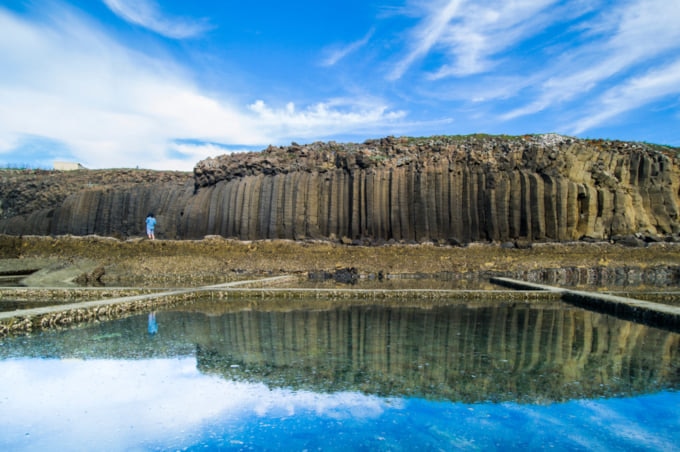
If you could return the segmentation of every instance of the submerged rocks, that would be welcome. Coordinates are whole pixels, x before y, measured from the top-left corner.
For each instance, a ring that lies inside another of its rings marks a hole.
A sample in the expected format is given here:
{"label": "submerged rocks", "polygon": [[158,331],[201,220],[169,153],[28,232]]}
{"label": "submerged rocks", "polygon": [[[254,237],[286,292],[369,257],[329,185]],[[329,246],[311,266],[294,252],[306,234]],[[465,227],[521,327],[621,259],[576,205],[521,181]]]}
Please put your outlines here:
{"label": "submerged rocks", "polygon": [[308,277],[310,281],[317,281],[334,280],[335,282],[347,284],[356,284],[360,278],[360,274],[356,268],[338,268],[334,272],[320,271],[309,272]]}
{"label": "submerged rocks", "polygon": [[103,286],[102,278],[105,274],[105,268],[100,265],[92,271],[88,273],[84,273],[79,276],[75,279],[75,282],[80,285],[91,286]]}
{"label": "submerged rocks", "polygon": [[583,286],[604,288],[647,287],[656,288],[677,286],[680,282],[680,267],[663,265],[647,267],[632,264],[628,266],[614,267],[608,267],[597,265],[590,267],[568,267],[540,269],[518,272],[512,276],[526,281],[543,284],[567,287]]}

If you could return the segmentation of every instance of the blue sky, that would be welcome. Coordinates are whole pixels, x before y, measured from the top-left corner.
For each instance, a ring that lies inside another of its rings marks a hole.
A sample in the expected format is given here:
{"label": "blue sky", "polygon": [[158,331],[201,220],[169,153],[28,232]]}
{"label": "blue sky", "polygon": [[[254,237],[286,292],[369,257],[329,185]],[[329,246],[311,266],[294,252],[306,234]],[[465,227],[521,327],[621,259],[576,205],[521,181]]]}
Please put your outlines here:
{"label": "blue sky", "polygon": [[54,160],[76,161],[90,168],[134,167],[190,171],[198,160],[234,151],[317,141],[361,142],[370,137],[484,133],[515,134],[555,132],[573,136],[644,141],[680,147],[680,0],[440,0],[246,1],[77,0],[0,0],[0,163],[51,168]]}

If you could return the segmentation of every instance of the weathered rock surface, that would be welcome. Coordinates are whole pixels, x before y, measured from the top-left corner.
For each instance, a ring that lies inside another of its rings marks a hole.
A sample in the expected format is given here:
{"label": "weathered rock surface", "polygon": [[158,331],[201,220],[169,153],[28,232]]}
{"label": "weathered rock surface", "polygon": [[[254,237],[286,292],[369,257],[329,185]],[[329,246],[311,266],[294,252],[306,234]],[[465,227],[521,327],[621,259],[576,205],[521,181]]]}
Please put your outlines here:
{"label": "weathered rock surface", "polygon": [[0,221],[0,232],[10,234],[143,235],[143,219],[152,210],[158,219],[157,238],[200,238],[211,234],[250,240],[274,238],[299,239],[342,239],[346,244],[358,240],[372,243],[437,241],[447,243],[467,243],[477,241],[528,243],[539,241],[568,241],[584,238],[598,240],[616,237],[668,237],[680,233],[678,218],[680,179],[678,149],[639,143],[578,139],[551,134],[504,137],[482,135],[371,139],[361,144],[318,143],[268,148],[258,153],[229,154],[201,161],[195,167],[193,180],[148,184],[116,189],[101,187],[76,191],[56,205]]}
{"label": "weathered rock surface", "polygon": [[59,205],[69,196],[79,191],[93,189],[122,190],[145,185],[179,181],[186,182],[189,177],[190,173],[173,171],[158,171],[138,169],[81,170],[71,171],[41,170],[0,170],[0,219],[7,219],[15,216],[28,214],[46,208],[53,208]]}

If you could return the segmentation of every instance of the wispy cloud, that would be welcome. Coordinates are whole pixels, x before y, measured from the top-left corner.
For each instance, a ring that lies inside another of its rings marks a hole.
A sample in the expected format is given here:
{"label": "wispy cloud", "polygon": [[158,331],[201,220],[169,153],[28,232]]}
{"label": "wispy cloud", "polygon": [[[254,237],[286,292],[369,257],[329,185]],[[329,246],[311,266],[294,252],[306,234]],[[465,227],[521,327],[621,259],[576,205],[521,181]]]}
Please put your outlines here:
{"label": "wispy cloud", "polygon": [[[550,128],[580,132],[606,123],[619,115],[665,96],[674,95],[673,83],[680,44],[680,3],[661,0],[625,0],[620,2],[541,0],[443,0],[431,2],[412,0],[400,13],[402,17],[416,18],[416,24],[403,32],[409,43],[387,77],[398,83],[409,71],[424,82],[409,88],[432,102],[463,102],[458,111],[468,118],[476,118],[476,113],[496,111],[494,118],[497,123],[517,121],[524,117],[548,110],[554,112],[562,110],[563,122]],[[565,117],[578,118],[572,125],[563,123]]]}
{"label": "wispy cloud", "polygon": [[673,63],[653,70],[641,76],[628,79],[625,83],[609,90],[599,97],[592,103],[589,115],[574,124],[572,133],[577,134],[600,125],[606,121],[618,115],[637,108],[661,98],[670,95],[680,96],[680,60]]}
{"label": "wispy cloud", "polygon": [[538,34],[555,20],[553,16],[543,13],[546,9],[554,4],[556,0],[482,2],[466,3],[459,20],[451,24],[442,36],[440,45],[450,61],[432,73],[434,79],[455,76],[465,76],[485,72],[497,65],[494,59],[499,53],[511,47],[526,38]]}
{"label": "wispy cloud", "polygon": [[[313,45],[326,49],[325,59],[314,61],[307,59],[308,32],[299,27],[268,28],[254,20],[254,27],[269,31],[253,37],[231,23],[256,11],[252,4],[239,4],[239,19],[235,19],[222,8],[211,9],[211,20],[221,25],[220,33],[206,33],[211,24],[190,17],[170,16],[159,0],[104,0],[97,6],[68,6],[68,0],[51,0],[42,4],[22,2],[23,8],[0,7],[0,162],[13,155],[42,155],[46,159],[73,158],[90,167],[140,166],[163,169],[189,169],[206,154],[219,153],[224,145],[263,146],[302,140],[334,139],[339,140],[405,134],[473,133],[481,130],[493,133],[521,133],[549,130],[575,134],[597,128],[614,137],[618,131],[606,128],[620,117],[650,114],[651,103],[672,104],[680,52],[680,2],[661,0],[408,0],[400,7],[361,8],[360,32],[337,27],[316,34]],[[167,37],[181,39],[199,36],[203,39],[174,42],[145,35],[121,22],[119,18]],[[295,45],[282,44],[280,32]],[[269,11],[262,18],[279,22]]]}
{"label": "wispy cloud", "polygon": [[557,18],[542,13],[557,0],[541,0],[529,1],[523,0],[487,1],[447,0],[443,2],[437,2],[419,5],[422,19],[417,26],[408,33],[409,39],[413,44],[408,52],[395,66],[388,78],[394,80],[400,78],[415,62],[431,53],[443,54],[445,62],[432,72],[431,78],[436,79],[454,76],[465,76],[485,72],[494,66],[493,56],[529,36],[537,34]]}
{"label": "wispy cloud", "polygon": [[429,7],[424,9],[425,17],[421,24],[409,33],[414,43],[409,51],[404,58],[399,61],[389,75],[388,78],[392,80],[399,79],[417,59],[421,58],[429,52],[433,46],[437,44],[446,31],[450,21],[455,17],[463,0],[447,0],[445,4],[437,2]]}
{"label": "wispy cloud", "polygon": [[153,31],[164,36],[175,39],[181,39],[193,37],[201,34],[213,28],[206,20],[192,20],[181,18],[171,18],[164,16],[157,3],[153,0],[102,0],[112,12],[128,22],[135,24]]}
{"label": "wispy cloud", "polygon": [[370,40],[375,31],[376,30],[372,28],[363,38],[348,45],[340,48],[335,48],[329,51],[329,55],[320,63],[324,66],[333,66],[348,55],[356,51],[366,45]]}
{"label": "wispy cloud", "polygon": [[589,43],[564,55],[543,73],[543,80],[540,84],[540,94],[531,102],[504,114],[503,119],[511,119],[539,112],[545,109],[574,99],[600,88],[606,82],[627,86],[633,79],[639,76],[635,70],[659,63],[656,59],[672,50],[680,50],[680,27],[676,26],[680,18],[680,3],[660,0],[645,0],[625,3],[621,8],[610,11],[592,26],[597,33]]}

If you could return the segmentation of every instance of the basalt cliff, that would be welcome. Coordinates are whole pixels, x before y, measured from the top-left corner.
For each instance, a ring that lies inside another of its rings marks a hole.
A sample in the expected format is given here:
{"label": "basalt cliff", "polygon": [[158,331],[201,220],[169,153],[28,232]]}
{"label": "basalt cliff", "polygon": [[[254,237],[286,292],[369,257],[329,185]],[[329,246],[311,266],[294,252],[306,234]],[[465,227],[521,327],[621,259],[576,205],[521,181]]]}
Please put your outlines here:
{"label": "basalt cliff", "polygon": [[[582,239],[607,240],[617,237],[670,238],[680,234],[679,210],[680,184],[680,149],[634,142],[579,139],[551,134],[512,137],[488,135],[384,138],[358,144],[329,142],[268,148],[260,152],[230,154],[203,160],[195,166],[193,176],[187,172],[155,177],[150,171],[126,170],[138,178],[122,183],[74,184],[59,196],[44,196],[43,203],[34,201],[42,192],[36,189],[33,197],[23,193],[33,203],[30,212],[16,201],[18,188],[5,176],[0,187],[0,233],[15,235],[63,235],[142,236],[146,214],[153,211],[158,219],[157,238],[194,240],[211,234],[247,240],[268,239],[329,239],[352,243],[425,242],[463,244],[478,241],[506,242],[569,241]],[[97,171],[77,170],[92,175]]]}

